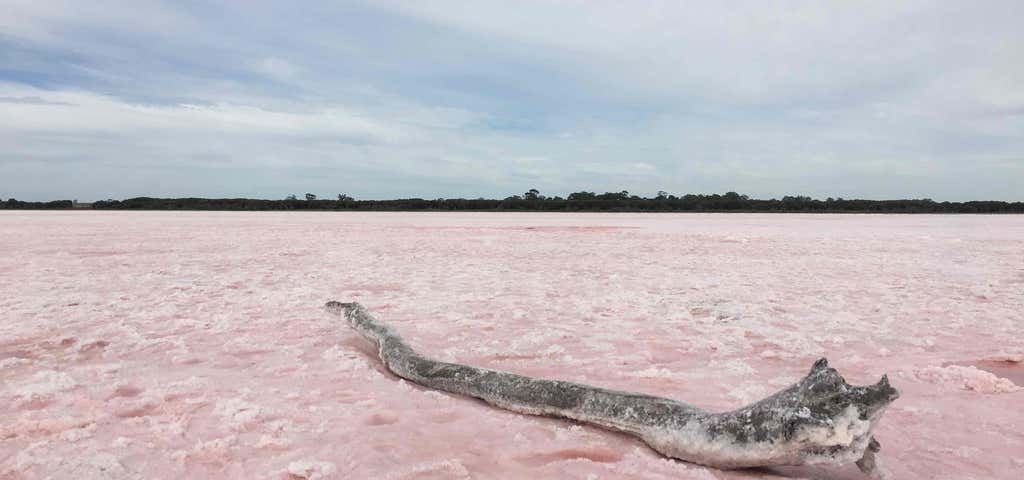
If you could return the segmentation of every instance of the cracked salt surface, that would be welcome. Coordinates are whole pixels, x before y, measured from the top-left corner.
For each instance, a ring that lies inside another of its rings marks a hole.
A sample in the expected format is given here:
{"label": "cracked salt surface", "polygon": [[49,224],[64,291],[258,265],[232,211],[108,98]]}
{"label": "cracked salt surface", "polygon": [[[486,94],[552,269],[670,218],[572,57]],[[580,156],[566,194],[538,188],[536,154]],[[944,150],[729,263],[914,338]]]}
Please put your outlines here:
{"label": "cracked salt surface", "polygon": [[634,478],[639,479],[862,478],[855,468],[724,472],[666,459],[623,435],[561,421],[523,416],[399,381],[379,364],[372,347],[320,309],[326,299],[359,300],[425,354],[472,365],[676,398],[709,410],[735,409],[802,377],[811,363],[823,354],[852,383],[872,383],[886,371],[902,393],[873,432],[883,444],[881,459],[894,478],[1018,478],[1024,446],[1024,395],[1017,380],[1024,345],[1024,216],[911,216],[592,214],[24,212],[0,211],[0,339],[0,478]]}

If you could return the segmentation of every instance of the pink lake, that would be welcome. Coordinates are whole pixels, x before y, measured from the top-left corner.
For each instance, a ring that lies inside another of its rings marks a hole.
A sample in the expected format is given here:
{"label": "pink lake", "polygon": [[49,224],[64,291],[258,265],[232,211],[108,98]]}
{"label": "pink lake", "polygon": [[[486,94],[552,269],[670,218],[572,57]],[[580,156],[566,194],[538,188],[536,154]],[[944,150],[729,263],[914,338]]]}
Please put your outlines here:
{"label": "pink lake", "polygon": [[421,389],[386,372],[367,343],[321,308],[328,299],[361,302],[424,353],[442,359],[524,374],[672,397],[710,410],[729,410],[754,401],[799,379],[823,355],[853,384],[874,383],[885,372],[903,395],[885,414],[876,433],[890,478],[1017,479],[1024,470],[1024,390],[1020,386],[1024,340],[1024,216],[478,213],[4,212],[0,218],[0,478],[90,478],[684,479],[863,478],[855,467],[720,471],[662,458],[637,440],[593,427],[501,411],[478,401]]}

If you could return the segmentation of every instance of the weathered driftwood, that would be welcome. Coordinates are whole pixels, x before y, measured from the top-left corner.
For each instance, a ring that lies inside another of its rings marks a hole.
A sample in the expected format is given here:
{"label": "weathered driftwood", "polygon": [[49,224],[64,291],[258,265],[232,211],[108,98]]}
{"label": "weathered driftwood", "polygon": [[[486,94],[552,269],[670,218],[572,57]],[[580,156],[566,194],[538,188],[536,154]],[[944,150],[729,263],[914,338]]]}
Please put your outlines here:
{"label": "weathered driftwood", "polygon": [[808,375],[793,385],[751,405],[730,412],[712,413],[674,400],[641,394],[606,389],[564,381],[540,379],[459,364],[436,361],[418,354],[390,327],[374,318],[358,303],[332,302],[326,304],[328,311],[346,318],[352,328],[377,345],[380,358],[389,370],[399,376],[429,388],[478,398],[499,407],[526,414],[562,417],[636,435],[655,450],[666,456],[718,468],[732,468],[855,462],[867,474],[876,474],[875,454],[880,447],[871,432],[887,406],[899,395],[884,376],[873,386],[851,386],[822,358],[813,365]]}

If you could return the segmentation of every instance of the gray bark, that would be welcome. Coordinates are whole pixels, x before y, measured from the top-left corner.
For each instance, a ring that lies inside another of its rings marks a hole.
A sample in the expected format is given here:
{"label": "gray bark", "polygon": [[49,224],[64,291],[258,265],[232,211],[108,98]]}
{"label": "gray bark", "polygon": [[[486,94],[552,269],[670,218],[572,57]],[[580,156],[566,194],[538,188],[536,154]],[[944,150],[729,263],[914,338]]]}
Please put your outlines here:
{"label": "gray bark", "polygon": [[565,381],[541,379],[454,363],[436,361],[418,354],[390,327],[374,318],[358,303],[332,302],[326,304],[327,311],[347,319],[350,326],[378,347],[379,356],[388,369],[400,377],[432,389],[478,398],[498,407],[521,413],[567,418],[634,435],[665,456],[722,469],[829,463],[836,464],[856,463],[864,473],[875,474],[879,443],[872,437],[872,431],[887,406],[900,395],[884,375],[875,386],[850,386],[823,358],[815,362],[807,376],[789,387],[750,405],[728,412],[712,413],[675,400],[636,393],[606,389]]}

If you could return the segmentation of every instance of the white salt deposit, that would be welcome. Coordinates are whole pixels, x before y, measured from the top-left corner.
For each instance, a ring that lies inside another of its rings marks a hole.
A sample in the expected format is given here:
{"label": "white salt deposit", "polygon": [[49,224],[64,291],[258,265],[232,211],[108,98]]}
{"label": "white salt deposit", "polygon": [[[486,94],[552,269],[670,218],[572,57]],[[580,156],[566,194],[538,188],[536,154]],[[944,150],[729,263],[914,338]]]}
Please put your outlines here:
{"label": "white salt deposit", "polygon": [[970,366],[950,365],[943,367],[932,366],[915,370],[914,375],[921,380],[948,388],[968,390],[983,393],[1011,393],[1018,392],[1024,389],[1008,379],[999,377],[992,373]]}
{"label": "white salt deposit", "polygon": [[287,470],[289,474],[302,479],[314,480],[318,480],[330,478],[336,471],[337,469],[334,463],[321,461],[309,460],[302,460],[289,463]]}

